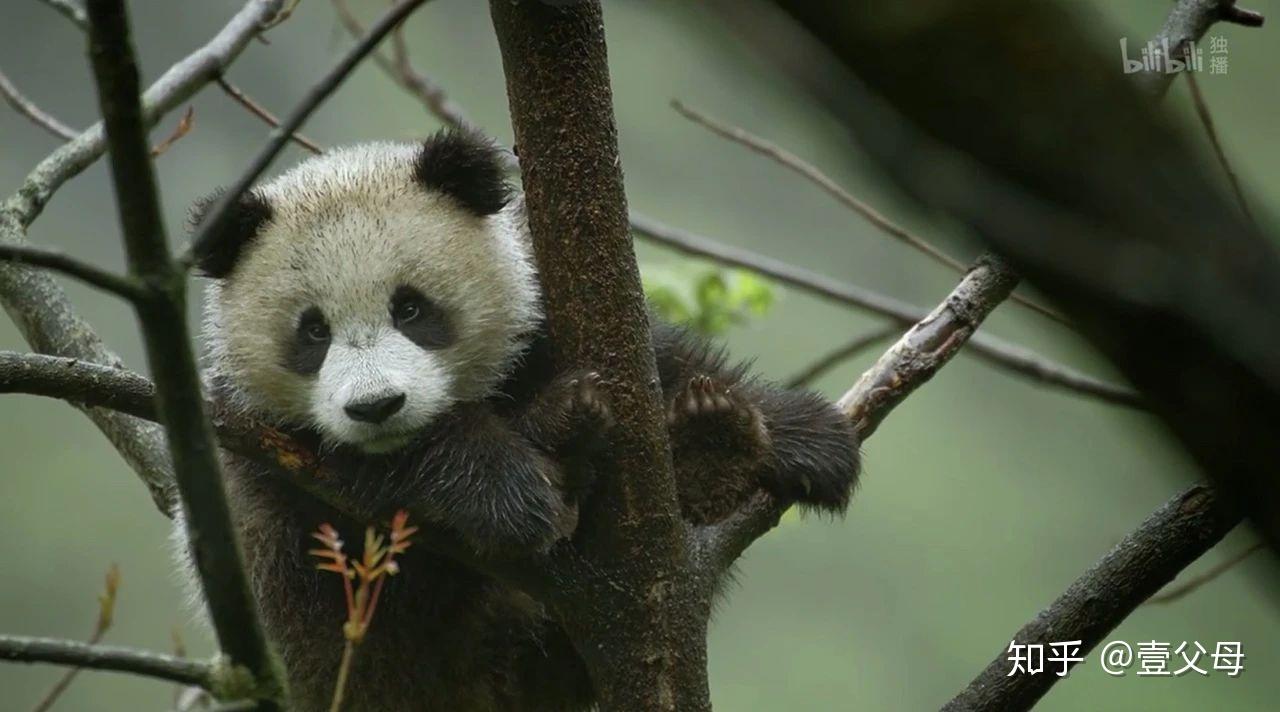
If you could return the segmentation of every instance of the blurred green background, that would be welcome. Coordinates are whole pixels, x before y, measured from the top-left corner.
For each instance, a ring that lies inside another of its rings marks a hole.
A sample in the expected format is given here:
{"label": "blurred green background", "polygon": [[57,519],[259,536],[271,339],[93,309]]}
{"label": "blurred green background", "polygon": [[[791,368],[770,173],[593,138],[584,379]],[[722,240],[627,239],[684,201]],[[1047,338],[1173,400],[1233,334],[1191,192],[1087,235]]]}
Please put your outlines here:
{"label": "blurred green background", "polygon": [[[942,704],[1008,643],[1011,634],[1196,472],[1151,418],[1034,385],[962,356],[895,412],[865,449],[866,471],[854,504],[844,521],[792,519],[751,549],[740,567],[739,585],[716,616],[710,646],[712,696],[721,710],[927,710]],[[894,194],[835,121],[693,4],[607,0],[606,16],[624,167],[632,206],[659,219],[924,305],[934,303],[954,284],[956,276],[885,236],[791,173],[687,122],[667,107],[672,97],[764,135],[819,165],[849,190],[956,254],[972,256],[975,250],[951,224],[921,213]],[[143,487],[85,418],[59,402],[5,395],[0,415],[0,632],[82,638],[92,629],[103,572],[116,561],[124,574],[111,642],[167,651],[177,627],[195,655],[211,651],[170,564],[168,522],[155,511]],[[1280,616],[1265,586],[1271,561],[1260,554],[1178,603],[1139,609],[1111,638],[1131,641],[1242,641],[1248,657],[1244,674],[1165,678],[1111,677],[1101,673],[1096,652],[1042,702],[1044,710],[1264,710],[1280,699]],[[1280,101],[1274,69],[1280,57],[1274,30],[1220,25],[1210,32],[1229,41],[1229,70],[1201,78],[1225,144],[1256,208],[1275,233],[1274,206],[1280,204]],[[442,82],[477,122],[509,143],[503,79],[485,4],[476,0],[438,0],[411,19],[408,34],[414,62]],[[78,128],[95,119],[94,100],[81,35],[37,0],[5,0],[0,11],[0,67],[41,106]],[[194,99],[195,130],[157,161],[173,239],[180,242],[186,205],[232,177],[265,140],[266,128],[212,87]],[[731,350],[771,377],[786,378],[828,349],[881,324],[876,318],[778,287],[769,313],[728,331]],[[282,114],[348,43],[324,0],[305,0],[293,18],[250,47],[228,76],[260,101]],[[321,144],[423,136],[439,124],[367,63],[305,128]],[[101,162],[58,192],[30,236],[114,268],[123,263],[106,168]],[[211,36],[241,4],[233,0],[173,2],[132,1],[144,73],[149,80]],[[1080,339],[1018,306],[1006,303],[985,328],[1092,373],[1115,377]],[[173,692],[165,685],[121,675],[85,673],[57,706],[63,710],[165,709]],[[9,110],[0,110],[0,193],[8,194],[57,142]],[[1117,42],[1145,43],[1169,9],[1166,0],[1091,1],[1100,38]],[[68,283],[74,302],[133,367],[145,369],[132,315],[119,302]],[[0,664],[0,710],[27,710],[60,673],[59,669]],[[680,256],[641,244],[641,261],[650,280],[690,269]],[[816,384],[837,398],[875,355],[872,350]],[[1193,575],[1252,544],[1253,533],[1239,530],[1187,572]],[[1167,100],[1168,109],[1193,120],[1186,86],[1178,82]],[[8,321],[0,324],[0,349],[26,349]],[[1248,4],[1280,22],[1280,0],[1252,0]],[[383,3],[356,2],[366,19]],[[176,113],[156,130],[157,139],[175,126]],[[292,147],[277,169],[303,156]]]}

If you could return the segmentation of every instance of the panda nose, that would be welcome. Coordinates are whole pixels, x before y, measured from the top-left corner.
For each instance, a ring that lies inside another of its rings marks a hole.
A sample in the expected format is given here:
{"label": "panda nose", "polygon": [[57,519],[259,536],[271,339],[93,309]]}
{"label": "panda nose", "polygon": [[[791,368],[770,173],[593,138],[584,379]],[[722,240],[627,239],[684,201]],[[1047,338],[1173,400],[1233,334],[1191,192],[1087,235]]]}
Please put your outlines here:
{"label": "panda nose", "polygon": [[355,421],[374,424],[379,424],[385,421],[400,410],[406,402],[406,396],[403,392],[390,396],[382,397],[360,402],[355,402],[347,404],[344,409],[348,416]]}

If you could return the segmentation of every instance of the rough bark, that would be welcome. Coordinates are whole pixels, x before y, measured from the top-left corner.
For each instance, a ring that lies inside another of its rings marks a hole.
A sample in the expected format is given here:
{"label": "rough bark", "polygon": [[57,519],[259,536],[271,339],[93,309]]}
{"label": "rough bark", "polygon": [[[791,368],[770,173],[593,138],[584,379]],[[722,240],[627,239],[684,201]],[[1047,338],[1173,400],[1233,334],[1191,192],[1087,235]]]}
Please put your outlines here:
{"label": "rough bark", "polygon": [[[603,375],[617,421],[610,456],[580,527],[581,555],[589,562],[612,569],[617,588],[587,573],[588,593],[559,597],[561,618],[588,665],[605,710],[697,710],[710,708],[705,661],[706,602],[690,573],[684,528],[678,514],[668,443],[641,284],[630,239],[599,2],[556,3],[492,1],[491,10],[501,49],[531,230],[555,364],[560,370],[595,369]],[[586,602],[596,614],[584,621],[580,606]]]}

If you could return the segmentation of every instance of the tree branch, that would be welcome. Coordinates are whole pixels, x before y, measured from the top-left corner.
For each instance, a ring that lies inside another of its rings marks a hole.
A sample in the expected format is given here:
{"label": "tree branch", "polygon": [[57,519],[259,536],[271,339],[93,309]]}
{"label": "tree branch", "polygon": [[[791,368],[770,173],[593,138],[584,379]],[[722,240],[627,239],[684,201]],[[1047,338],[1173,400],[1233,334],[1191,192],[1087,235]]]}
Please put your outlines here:
{"label": "tree branch", "polygon": [[[175,64],[150,86],[142,97],[144,123],[148,127],[154,126],[163,116],[178,107],[221,73],[259,31],[262,25],[279,11],[282,0],[249,0],[218,34],[205,45]],[[37,217],[52,195],[62,184],[82,171],[102,156],[107,147],[102,125],[100,121],[45,158],[28,176],[18,193],[11,197],[0,210],[6,222],[14,219],[23,230]]]}
{"label": "tree branch", "polygon": [[91,644],[74,641],[22,636],[0,635],[0,660],[27,663],[48,663],[108,671],[124,672],[206,688],[210,686],[213,667],[207,663],[123,647]]}
{"label": "tree branch", "polygon": [[158,396],[158,410],[165,427],[188,535],[219,644],[235,663],[244,666],[271,699],[283,699],[283,689],[252,601],[223,487],[216,447],[205,411],[199,376],[186,323],[184,273],[171,261],[156,187],[139,88],[139,77],[123,0],[90,0],[87,7],[90,20],[89,46],[107,140],[110,147],[110,165],[131,276],[146,286],[135,303]]}
{"label": "tree branch", "polygon": [[[956,355],[994,308],[1007,298],[1017,284],[1017,276],[996,256],[988,254],[981,257],[941,304],[904,334],[858,381],[839,401],[838,406],[853,422],[863,445],[893,408],[932,376]],[[772,497],[760,495],[750,499],[742,509],[723,521],[703,528],[697,534],[698,555],[723,569],[733,564],[754,541],[775,527],[787,506]]]}
{"label": "tree branch", "polygon": [[[393,38],[393,55],[390,59],[380,52],[373,53],[372,58],[377,66],[395,83],[419,100],[428,112],[450,126],[476,128],[459,105],[450,99],[442,86],[429,76],[420,72],[412,65],[400,33],[394,33]],[[365,33],[363,26],[344,0],[331,0],[337,16],[350,35],[358,38]]]}
{"label": "tree branch", "polygon": [[11,107],[53,136],[66,140],[74,138],[79,133],[64,124],[56,118],[40,109],[36,104],[22,94],[4,73],[0,70],[0,94]]}
{"label": "tree branch", "polygon": [[[1081,640],[1080,657],[1085,656],[1138,606],[1214,545],[1242,519],[1239,511],[1209,485],[1194,485],[1173,497],[1070,586],[1066,592],[1011,637],[1019,644]],[[963,691],[942,708],[948,712],[1013,711],[1030,709],[1060,678],[1052,673],[1009,675],[1010,663],[1003,652]]]}
{"label": "tree branch", "polygon": [[18,265],[28,265],[58,272],[73,277],[93,286],[131,301],[139,298],[142,292],[141,285],[129,277],[116,274],[86,262],[81,261],[59,251],[31,246],[0,243],[0,261],[6,261]]}
{"label": "tree branch", "polygon": [[943,302],[899,339],[857,382],[841,399],[837,405],[851,417],[863,441],[872,434],[886,415],[919,386],[926,382],[964,346],[990,312],[1010,295],[1019,279],[1004,262],[990,253],[980,258]]}
{"label": "tree branch", "polygon": [[191,245],[179,263],[189,267],[194,261],[193,255],[209,243],[221,239],[228,227],[230,207],[252,186],[302,125],[327,97],[341,84],[360,61],[373,50],[384,37],[426,0],[400,0],[375,23],[368,34],[354,46],[316,83],[310,88],[302,100],[284,121],[272,134],[268,142],[232,185],[220,197],[216,205],[212,207],[198,232],[192,237]]}
{"label": "tree branch", "polygon": [[1265,548],[1265,542],[1258,541],[1235,555],[1221,562],[1207,571],[1191,578],[1177,586],[1171,588],[1149,598],[1141,605],[1163,605],[1179,600],[1219,577],[1246,559],[1254,553]]}
{"label": "tree branch", "polygon": [[[1162,51],[1167,42],[1170,57],[1181,57],[1192,42],[1198,42],[1213,24],[1222,21],[1253,27],[1261,27],[1265,18],[1258,12],[1238,7],[1237,0],[1176,0],[1162,28],[1149,42]],[[1164,96],[1178,73],[1167,73],[1162,70],[1141,73],[1138,78],[1141,88],[1155,98]]]}
{"label": "tree branch", "polygon": [[1245,217],[1256,225],[1256,221],[1250,209],[1238,177],[1229,160],[1221,143],[1206,101],[1200,88],[1195,72],[1187,71],[1185,77],[1193,101],[1193,105],[1218,162],[1227,178],[1230,186]]}
{"label": "tree branch", "polygon": [[[945,253],[925,239],[914,234],[890,220],[877,210],[854,196],[815,166],[789,151],[741,128],[713,118],[674,99],[670,104],[682,116],[723,138],[736,143],[785,167],[809,181],[885,233],[926,255],[955,272],[963,274],[968,269],[961,261]],[[1055,310],[1013,293],[1011,299],[1050,319],[1069,326],[1069,321]]]}
{"label": "tree branch", "polygon": [[874,330],[856,337],[845,344],[820,357],[788,380],[786,384],[786,388],[802,388],[807,386],[815,380],[840,364],[885,339],[896,334],[901,330],[897,326]]}
{"label": "tree branch", "polygon": [[[894,298],[844,282],[738,247],[716,242],[705,237],[662,224],[632,211],[630,218],[632,228],[652,241],[684,253],[751,270],[787,285],[841,304],[849,305],[888,317],[906,328],[928,316],[925,310]],[[1021,374],[1042,383],[1124,406],[1146,408],[1143,399],[1131,389],[1099,380],[993,336],[979,333],[974,335],[966,350],[996,366]]]}
{"label": "tree branch", "polygon": [[[32,348],[41,352],[85,360],[116,367],[123,365],[119,357],[105,346],[92,327],[80,318],[64,292],[48,274],[27,268],[0,263],[0,301]],[[278,11],[281,0],[250,0],[212,40],[169,69],[148,91],[144,98],[144,112],[150,124],[183,102],[233,60],[256,33],[262,23]],[[28,175],[19,191],[0,205],[0,244],[22,244],[25,240],[25,231],[57,188],[99,158],[106,149],[101,123],[89,129],[48,156]],[[172,474],[160,428],[107,410],[89,409],[86,413],[148,487],[158,509],[169,517],[173,505]]]}
{"label": "tree branch", "polygon": [[104,407],[150,421],[157,419],[154,401],[154,387],[149,380],[131,371],[68,358],[0,351],[0,393],[21,393],[56,398],[92,407]]}
{"label": "tree branch", "polygon": [[[279,128],[281,124],[277,117],[223,77],[219,77],[216,81],[220,88],[234,100],[251,113],[259,118],[273,128]],[[294,132],[289,134],[290,139],[307,150],[315,154],[324,153],[322,149],[314,142],[298,133]]]}

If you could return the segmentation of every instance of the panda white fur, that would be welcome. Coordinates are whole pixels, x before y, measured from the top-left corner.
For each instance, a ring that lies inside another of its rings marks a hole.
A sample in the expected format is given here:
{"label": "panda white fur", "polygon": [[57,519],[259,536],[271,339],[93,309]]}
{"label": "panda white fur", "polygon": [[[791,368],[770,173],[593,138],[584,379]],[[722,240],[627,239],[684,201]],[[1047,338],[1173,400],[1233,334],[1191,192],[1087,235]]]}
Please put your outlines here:
{"label": "panda white fur", "polygon": [[[605,443],[608,414],[594,373],[552,373],[540,329],[539,292],[521,203],[510,193],[496,148],[473,133],[451,130],[419,143],[376,143],[331,151],[253,189],[234,206],[233,227],[196,258],[212,283],[208,293],[206,331],[211,389],[223,404],[312,440],[349,501],[382,517],[401,507],[428,513],[479,549],[540,549],[572,534],[577,506],[590,477],[579,455]],[[348,710],[577,710],[591,707],[594,695],[580,659],[559,626],[531,598],[422,548],[413,548],[388,586],[351,675]],[[722,351],[682,330],[654,321],[653,332],[660,379],[667,402],[682,514],[696,524],[719,519],[760,486],[807,506],[843,512],[859,469],[857,444],[849,422],[814,394],[782,390],[726,364]],[[364,528],[242,458],[225,456],[228,495],[261,616],[285,666],[297,710],[327,710],[342,645],[343,593],[307,559],[308,534],[325,521],[352,535]]]}

